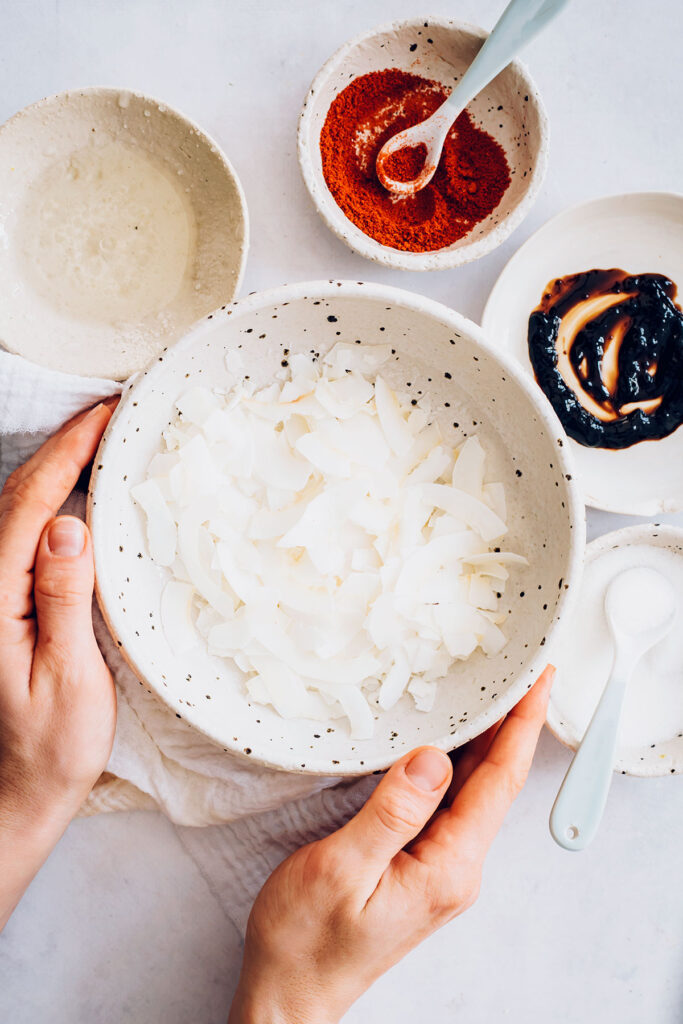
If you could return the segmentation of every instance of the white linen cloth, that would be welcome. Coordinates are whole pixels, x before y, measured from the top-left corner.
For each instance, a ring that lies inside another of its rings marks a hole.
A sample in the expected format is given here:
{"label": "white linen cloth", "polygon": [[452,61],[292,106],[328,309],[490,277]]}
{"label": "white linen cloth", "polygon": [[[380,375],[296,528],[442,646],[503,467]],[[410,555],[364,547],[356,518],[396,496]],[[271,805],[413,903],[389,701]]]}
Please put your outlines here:
{"label": "white linen cloth", "polygon": [[[117,778],[95,790],[83,809],[86,815],[106,810],[159,807],[177,826],[217,826],[231,821],[237,824],[200,830],[181,827],[177,832],[211,888],[239,929],[245,925],[248,909],[264,879],[282,858],[301,844],[335,829],[355,811],[377,782],[369,778],[322,793],[318,791],[334,784],[335,780],[261,769],[224,753],[200,735],[144,689],[121,658],[94,603],[93,609],[96,637],[117,684],[118,708],[116,735],[107,771]],[[0,486],[13,468],[26,460],[46,438],[78,411],[122,390],[119,382],[69,375],[44,369],[8,352],[0,351]],[[64,508],[71,513],[84,516],[85,496],[74,491]]]}

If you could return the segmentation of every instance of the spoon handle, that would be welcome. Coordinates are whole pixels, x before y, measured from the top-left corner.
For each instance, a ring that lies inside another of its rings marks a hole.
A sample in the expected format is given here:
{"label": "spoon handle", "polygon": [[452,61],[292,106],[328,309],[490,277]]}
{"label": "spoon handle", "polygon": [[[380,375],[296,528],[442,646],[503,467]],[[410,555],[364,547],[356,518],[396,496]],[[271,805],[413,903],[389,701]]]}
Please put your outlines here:
{"label": "spoon handle", "polygon": [[450,110],[459,112],[518,54],[519,50],[534,38],[567,4],[569,0],[511,0],[470,66],[444,105]]}
{"label": "spoon handle", "polygon": [[550,815],[550,831],[555,841],[566,850],[575,851],[583,850],[591,841],[598,830],[611,784],[620,718],[623,701],[633,666],[616,659],[612,671],[596,709],[562,783]]}

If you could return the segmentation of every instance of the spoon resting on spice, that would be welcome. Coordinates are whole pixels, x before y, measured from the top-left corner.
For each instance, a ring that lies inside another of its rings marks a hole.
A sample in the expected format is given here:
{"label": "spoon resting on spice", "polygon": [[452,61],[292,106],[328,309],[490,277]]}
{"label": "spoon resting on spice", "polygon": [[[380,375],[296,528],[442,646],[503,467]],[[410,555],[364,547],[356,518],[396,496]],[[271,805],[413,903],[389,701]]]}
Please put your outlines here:
{"label": "spoon resting on spice", "polygon": [[555,841],[566,850],[577,851],[584,849],[594,837],[601,821],[611,781],[622,707],[627,687],[641,657],[666,636],[673,624],[677,608],[676,594],[669,581],[657,570],[642,567],[625,570],[613,578],[607,588],[604,605],[607,622],[614,646],[614,658],[611,673],[596,709],[561,786],[550,815],[550,831]]}
{"label": "spoon resting on spice", "polygon": [[[377,156],[376,169],[380,181],[386,189],[398,195],[410,195],[422,189],[431,181],[439,162],[446,137],[456,119],[469,103],[498,73],[504,69],[523,47],[560,13],[569,0],[511,0],[470,66],[444,103],[426,120],[395,135],[386,142]],[[409,180],[395,180],[397,175],[414,174]],[[397,158],[399,151],[407,151],[402,159]]]}

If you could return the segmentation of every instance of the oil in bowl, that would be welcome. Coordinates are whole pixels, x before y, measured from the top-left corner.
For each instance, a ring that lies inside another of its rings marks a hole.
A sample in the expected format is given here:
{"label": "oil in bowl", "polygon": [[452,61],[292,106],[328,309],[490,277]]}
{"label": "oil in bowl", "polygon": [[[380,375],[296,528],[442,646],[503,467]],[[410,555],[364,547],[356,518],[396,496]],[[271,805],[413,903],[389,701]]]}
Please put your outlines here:
{"label": "oil in bowl", "polygon": [[5,286],[0,313],[0,337],[5,348],[38,364],[69,373],[123,380],[142,368],[185,333],[193,322],[234,298],[243,274],[248,240],[246,201],[236,174],[216,144],[183,115],[148,97],[117,89],[94,88],[60,94],[23,109],[0,128],[0,270]]}

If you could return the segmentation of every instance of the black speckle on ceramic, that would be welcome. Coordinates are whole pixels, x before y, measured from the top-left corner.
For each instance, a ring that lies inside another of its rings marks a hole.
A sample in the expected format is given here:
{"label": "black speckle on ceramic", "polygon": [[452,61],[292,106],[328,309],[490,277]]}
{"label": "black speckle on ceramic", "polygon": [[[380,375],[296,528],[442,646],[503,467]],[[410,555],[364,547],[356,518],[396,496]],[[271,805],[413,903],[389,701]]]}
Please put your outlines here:
{"label": "black speckle on ceramic", "polygon": [[[668,740],[650,743],[643,747],[617,747],[615,770],[623,774],[645,777],[652,777],[683,773],[683,732],[674,733],[672,728],[672,736]],[[586,548],[586,563],[596,560],[604,553],[626,547],[646,544],[665,549],[674,555],[683,558],[683,528],[654,523],[627,527],[598,537]],[[565,691],[557,687],[553,690],[548,710],[547,724],[553,734],[566,745],[575,751],[579,740],[574,723],[574,717],[562,701],[561,694]],[[672,724],[675,720],[679,708],[671,707]],[[560,579],[560,589],[566,584]],[[567,628],[571,630],[571,616]]]}
{"label": "black speckle on ceramic", "polygon": [[512,180],[500,204],[487,218],[451,246],[431,253],[409,253],[384,246],[367,236],[346,218],[331,196],[323,179],[319,156],[320,133],[332,101],[353,77],[390,66],[436,80],[449,87],[458,81],[475,56],[487,34],[482,28],[451,20],[435,18],[429,24],[429,34],[423,32],[419,18],[376,27],[352,43],[343,45],[325,64],[314,81],[299,118],[298,153],[304,180],[319,213],[329,228],[360,254],[386,265],[414,270],[445,269],[479,258],[502,243],[526,215],[538,193],[546,170],[548,145],[547,117],[537,90],[526,69],[515,60],[467,106],[476,124],[493,135],[505,150]]}
{"label": "black speckle on ceramic", "polygon": [[[67,301],[63,308],[50,301],[36,301],[39,295],[20,281],[22,261],[16,261],[17,279],[11,279],[12,263],[2,271],[7,284],[0,314],[3,347],[47,367],[70,373],[125,380],[143,368],[216,306],[231,300],[238,290],[245,265],[248,240],[246,199],[233,169],[216,145],[183,115],[149,97],[133,92],[125,92],[125,118],[119,103],[123,95],[119,89],[95,88],[82,91],[69,91],[40,100],[20,112],[3,126],[3,142],[8,155],[0,166],[1,190],[7,208],[21,210],[49,166],[68,163],[74,153],[90,146],[93,139],[114,137],[125,146],[147,154],[169,179],[181,183],[189,221],[201,226],[190,262],[194,279],[187,279],[157,308],[146,309],[143,301],[116,316],[104,306],[87,316]],[[186,144],[190,134],[194,144]]]}
{"label": "black speckle on ceramic", "polygon": [[[447,750],[462,744],[498,719],[524,694],[548,661],[543,644],[550,641],[570,594],[566,587],[579,572],[583,547],[582,508],[551,419],[536,388],[518,383],[521,373],[488,346],[480,329],[453,311],[396,289],[352,282],[295,285],[245,299],[200,324],[153,366],[124,398],[109,431],[93,477],[93,498],[90,507],[100,600],[108,624],[137,675],[177,713],[221,747],[253,761],[293,771],[335,774],[360,774],[382,769],[419,743],[434,743]],[[392,387],[407,392],[431,411],[450,443],[457,444],[476,431],[488,453],[488,478],[505,482],[510,530],[504,545],[527,556],[530,567],[515,570],[509,593],[508,645],[492,660],[479,653],[454,667],[440,685],[433,712],[419,713],[408,695],[390,712],[378,716],[374,737],[367,741],[351,740],[345,720],[328,723],[281,719],[272,709],[247,701],[241,673],[231,661],[211,657],[200,648],[179,658],[172,654],[158,622],[159,599],[166,573],[148,558],[143,515],[130,497],[130,487],[142,479],[151,456],[159,449],[161,431],[172,416],[174,399],[204,378],[219,388],[226,379],[225,351],[239,346],[255,386],[267,385],[291,355],[305,354],[315,362],[338,342],[389,345],[392,355],[381,371]],[[267,319],[266,338],[259,327]]]}

